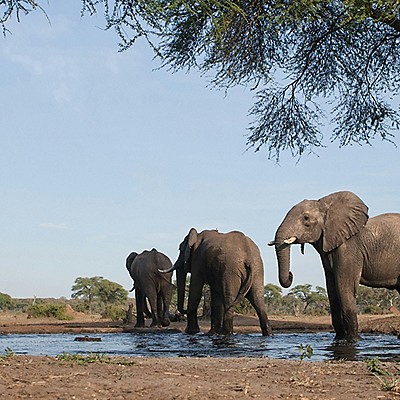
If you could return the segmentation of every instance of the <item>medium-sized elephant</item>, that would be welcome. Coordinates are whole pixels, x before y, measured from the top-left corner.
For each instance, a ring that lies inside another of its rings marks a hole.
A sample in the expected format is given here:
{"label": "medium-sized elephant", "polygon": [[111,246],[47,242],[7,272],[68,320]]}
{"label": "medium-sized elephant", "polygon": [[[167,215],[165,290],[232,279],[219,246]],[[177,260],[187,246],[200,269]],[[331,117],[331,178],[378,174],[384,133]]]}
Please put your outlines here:
{"label": "medium-sized elephant", "polygon": [[269,244],[275,246],[278,264],[280,284],[284,287],[290,287],[293,278],[290,268],[290,244],[300,244],[303,253],[305,243],[310,243],[320,255],[325,274],[327,290],[330,304],[332,322],[337,338],[352,341],[358,338],[358,328],[356,298],[357,286],[361,284],[368,286],[400,290],[400,214],[394,213],[382,214],[369,219],[368,208],[361,199],[351,192],[343,191],[330,194],[318,200],[305,200],[296,205],[290,210],[277,230],[274,241]]}
{"label": "medium-sized elephant", "polygon": [[172,264],[169,258],[164,254],[153,248],[150,252],[146,250],[140,254],[133,252],[126,258],[126,267],[134,283],[137,313],[137,321],[135,327],[144,327],[145,325],[143,312],[146,312],[146,297],[149,301],[152,320],[151,326],[167,326],[170,324],[169,313],[169,309],[172,296],[172,292],[173,286],[171,282],[172,272],[160,272],[160,270],[166,270],[171,269]]}
{"label": "medium-sized elephant", "polygon": [[186,333],[193,334],[200,331],[198,322],[197,311],[202,294],[204,284],[209,284],[211,295],[211,328],[209,333],[233,334],[233,320],[235,306],[246,297],[256,310],[263,335],[271,335],[271,328],[267,317],[266,306],[264,299],[264,275],[263,264],[258,247],[252,240],[240,232],[220,233],[214,230],[206,230],[199,233],[193,227],[178,248],[180,252],[177,260],[170,272],[176,269],[177,277],[178,299],[178,311],[184,313],[184,302],[186,278],[187,273],[191,274],[188,300]]}

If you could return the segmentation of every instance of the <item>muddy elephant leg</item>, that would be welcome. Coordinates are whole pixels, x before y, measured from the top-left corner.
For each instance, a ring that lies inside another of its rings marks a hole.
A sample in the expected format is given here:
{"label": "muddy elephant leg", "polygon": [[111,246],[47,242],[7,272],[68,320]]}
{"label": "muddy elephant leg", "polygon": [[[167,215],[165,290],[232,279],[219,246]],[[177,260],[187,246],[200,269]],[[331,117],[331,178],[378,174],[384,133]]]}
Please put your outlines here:
{"label": "muddy elephant leg", "polygon": [[136,289],[135,291],[136,305],[136,311],[137,317],[135,327],[140,328],[144,327],[145,325],[143,312],[144,310],[144,303],[146,300],[143,293],[140,289]]}
{"label": "muddy elephant leg", "polygon": [[148,306],[148,302],[146,298],[144,300],[144,314],[146,318],[151,318],[152,316]]}
{"label": "muddy elephant leg", "polygon": [[200,332],[200,328],[198,322],[197,312],[198,308],[201,298],[202,294],[203,284],[193,280],[193,276],[192,274],[189,288],[189,292],[187,314],[187,326],[185,332],[189,334],[192,334]]}
{"label": "muddy elephant leg", "polygon": [[263,292],[257,291],[253,288],[247,293],[246,297],[250,302],[256,311],[259,321],[261,330],[263,336],[268,336],[272,335],[272,331],[267,315],[266,306],[263,295]]}
{"label": "muddy elephant leg", "polygon": [[223,316],[222,327],[219,332],[224,335],[229,335],[233,334],[233,320],[234,316],[235,306],[241,301],[235,292],[239,292],[239,288],[233,291],[228,291],[225,287],[223,298],[223,308],[224,306]]}
{"label": "muddy elephant leg", "polygon": [[157,301],[156,305],[157,313],[156,311],[157,319],[157,320],[160,326],[161,326],[162,316],[163,318],[163,305],[161,293],[157,293]]}
{"label": "muddy elephant leg", "polygon": [[220,293],[210,286],[211,298],[211,327],[208,333],[210,335],[217,333],[220,333],[222,329],[224,309],[223,303],[223,299]]}
{"label": "muddy elephant leg", "polygon": [[150,308],[152,317],[151,327],[157,326],[159,325],[158,314],[157,294],[155,289],[148,291],[148,299],[150,304]]}
{"label": "muddy elephant leg", "polygon": [[327,272],[325,273],[327,292],[330,305],[331,315],[332,324],[335,332],[335,339],[340,340],[346,337],[346,330],[344,324],[340,301],[338,295],[336,288],[336,281],[333,273]]}
{"label": "muddy elephant leg", "polygon": [[163,327],[166,327],[170,325],[170,312],[169,307],[171,300],[172,295],[172,291],[170,290],[164,290],[161,292],[162,310],[161,323]]}
{"label": "muddy elephant leg", "polygon": [[336,277],[337,281],[338,295],[339,301],[341,305],[341,310],[343,323],[345,334],[344,339],[351,342],[360,339],[358,332],[357,306],[356,303],[356,289],[358,286],[354,280],[347,277],[342,278],[340,277]]}

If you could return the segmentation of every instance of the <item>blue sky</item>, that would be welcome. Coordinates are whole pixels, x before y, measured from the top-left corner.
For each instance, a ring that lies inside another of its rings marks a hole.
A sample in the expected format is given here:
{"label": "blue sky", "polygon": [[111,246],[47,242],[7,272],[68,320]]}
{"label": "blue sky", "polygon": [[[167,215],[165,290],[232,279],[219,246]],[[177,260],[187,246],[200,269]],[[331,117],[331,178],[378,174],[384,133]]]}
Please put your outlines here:
{"label": "blue sky", "polygon": [[[23,23],[10,25],[11,34],[0,38],[1,86],[0,182],[2,190],[0,244],[0,291],[15,297],[70,297],[74,280],[80,276],[102,276],[129,288],[132,284],[124,266],[126,255],[155,247],[175,261],[178,254],[178,245],[191,227],[199,229],[241,230],[253,239],[261,249],[265,267],[265,283],[278,284],[274,249],[266,246],[288,210],[304,198],[314,199],[338,190],[351,190],[360,196],[369,207],[371,216],[384,212],[400,211],[400,172],[399,149],[388,143],[374,142],[374,147],[356,146],[340,149],[334,144],[297,162],[286,155],[279,164],[268,160],[266,152],[246,151],[246,130],[250,122],[247,113],[252,104],[252,92],[242,87],[225,92],[207,88],[207,80],[195,71],[174,73],[157,69],[158,65],[146,44],[139,41],[131,51],[118,53],[116,34],[99,29],[104,25],[102,15],[80,19],[80,0],[74,0],[65,5],[53,3],[46,6],[51,25],[39,11],[21,19]],[[306,254],[302,256],[298,245],[292,248],[293,285],[307,283],[324,286],[324,277],[318,256],[310,246],[306,246]]]}

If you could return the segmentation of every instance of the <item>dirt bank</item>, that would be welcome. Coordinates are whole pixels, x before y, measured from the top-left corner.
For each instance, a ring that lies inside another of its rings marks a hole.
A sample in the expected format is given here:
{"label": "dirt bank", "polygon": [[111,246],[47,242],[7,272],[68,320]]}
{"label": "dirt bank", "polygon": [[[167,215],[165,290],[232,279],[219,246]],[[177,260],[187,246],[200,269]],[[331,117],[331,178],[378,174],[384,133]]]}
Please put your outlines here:
{"label": "dirt bank", "polygon": [[[0,334],[15,333],[98,333],[127,332],[135,330],[133,325],[126,325],[121,322],[114,322],[102,319],[96,316],[77,316],[71,321],[61,321],[50,318],[45,318],[41,319],[33,318],[28,319],[25,314],[20,314],[16,315],[4,313],[0,313]],[[289,316],[271,316],[270,321],[274,332],[304,332],[333,331],[329,316],[318,317],[312,316],[303,316],[299,317]],[[363,315],[359,316],[360,331],[366,333],[379,333],[400,334],[400,315],[394,314],[386,314],[384,315]],[[237,315],[234,321],[234,332],[249,333],[260,332],[257,317],[247,317]],[[170,325],[169,329],[184,331],[185,326],[185,322],[177,322]],[[209,321],[200,321],[201,331],[206,332],[209,328]]]}
{"label": "dirt bank", "polygon": [[[2,399],[113,399],[241,399],[245,398],[278,399],[400,399],[400,387],[396,384],[400,378],[397,362],[388,362],[379,364],[388,373],[378,378],[371,373],[366,362],[319,362],[278,360],[263,358],[111,358],[93,363],[61,360],[52,357],[11,356],[0,359],[0,391]],[[133,327],[94,318],[62,322],[50,320],[37,320],[0,314],[0,332],[4,334],[11,333],[58,333],[69,332],[78,334],[98,332],[120,332]],[[329,318],[286,318],[270,317],[274,331],[311,331],[331,330]],[[394,333],[400,331],[400,317],[395,315],[379,316],[360,316],[361,331]],[[240,317],[235,319],[235,332],[259,332],[257,319]],[[171,329],[183,329],[185,323],[173,323]],[[208,322],[204,321],[201,327],[205,332],[208,328]]]}

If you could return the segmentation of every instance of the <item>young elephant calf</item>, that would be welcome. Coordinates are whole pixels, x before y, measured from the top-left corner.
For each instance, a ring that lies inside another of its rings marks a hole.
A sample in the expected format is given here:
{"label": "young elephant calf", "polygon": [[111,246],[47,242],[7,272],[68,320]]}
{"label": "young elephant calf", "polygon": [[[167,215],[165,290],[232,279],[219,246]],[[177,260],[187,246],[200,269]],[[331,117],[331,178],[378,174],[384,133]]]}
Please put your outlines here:
{"label": "young elephant calf", "polygon": [[160,272],[160,270],[167,270],[171,268],[172,264],[169,258],[164,254],[153,248],[150,252],[146,250],[140,254],[133,252],[126,258],[126,267],[134,282],[137,313],[137,321],[135,327],[145,327],[144,316],[146,309],[146,297],[150,304],[152,321],[151,326],[167,326],[170,324],[169,315],[169,310],[172,294],[172,290],[173,286],[171,282],[172,272]]}

